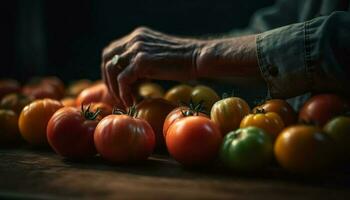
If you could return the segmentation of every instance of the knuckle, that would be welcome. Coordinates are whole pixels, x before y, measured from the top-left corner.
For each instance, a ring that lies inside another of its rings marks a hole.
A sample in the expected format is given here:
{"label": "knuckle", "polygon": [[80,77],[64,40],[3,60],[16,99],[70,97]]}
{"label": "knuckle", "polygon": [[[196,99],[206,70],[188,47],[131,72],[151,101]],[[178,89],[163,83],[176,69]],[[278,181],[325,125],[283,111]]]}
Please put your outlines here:
{"label": "knuckle", "polygon": [[135,62],[139,64],[141,62],[144,60],[145,60],[146,56],[146,53],[142,52],[140,52],[136,54],[135,58]]}
{"label": "knuckle", "polygon": [[148,30],[148,28],[144,26],[139,26],[141,27],[137,27],[134,31],[134,32],[143,33],[147,32]]}
{"label": "knuckle", "polygon": [[123,85],[126,79],[125,80],[126,77],[122,74],[121,74],[117,77],[117,81],[119,85]]}
{"label": "knuckle", "polygon": [[138,51],[142,50],[144,46],[144,42],[140,41],[138,41],[134,43],[131,48],[133,51]]}

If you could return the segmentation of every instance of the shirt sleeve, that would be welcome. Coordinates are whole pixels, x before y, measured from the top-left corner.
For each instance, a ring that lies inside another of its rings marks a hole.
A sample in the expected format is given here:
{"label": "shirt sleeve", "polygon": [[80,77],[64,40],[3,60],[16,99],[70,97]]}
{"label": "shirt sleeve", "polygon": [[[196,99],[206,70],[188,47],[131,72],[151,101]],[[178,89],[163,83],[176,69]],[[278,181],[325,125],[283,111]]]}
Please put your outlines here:
{"label": "shirt sleeve", "polygon": [[256,38],[258,61],[262,76],[266,82],[271,96],[275,98],[287,98],[299,95],[308,92],[337,92],[345,94],[350,91],[346,85],[350,84],[349,80],[350,50],[350,13],[346,12],[335,12],[330,15],[316,18],[306,22],[293,24],[258,34]]}
{"label": "shirt sleeve", "polygon": [[302,1],[300,0],[292,0],[294,1],[286,0],[277,0],[276,3],[268,7],[260,9],[255,12],[251,18],[249,25],[243,29],[235,29],[225,34],[227,36],[233,37],[238,36],[253,34],[260,33],[268,30],[287,25],[293,23],[297,22],[298,18],[298,7]]}

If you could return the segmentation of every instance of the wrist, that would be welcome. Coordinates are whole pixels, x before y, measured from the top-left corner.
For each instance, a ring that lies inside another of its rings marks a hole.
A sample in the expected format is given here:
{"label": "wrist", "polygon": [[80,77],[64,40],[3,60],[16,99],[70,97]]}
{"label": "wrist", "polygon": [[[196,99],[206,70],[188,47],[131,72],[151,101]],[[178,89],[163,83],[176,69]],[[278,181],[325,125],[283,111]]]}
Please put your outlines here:
{"label": "wrist", "polygon": [[221,39],[212,40],[204,41],[202,43],[196,51],[195,61],[195,65],[196,73],[197,78],[205,77],[209,78],[214,77],[237,76],[260,76],[260,71],[258,67],[257,57],[256,52],[256,44],[255,35],[241,37]]}

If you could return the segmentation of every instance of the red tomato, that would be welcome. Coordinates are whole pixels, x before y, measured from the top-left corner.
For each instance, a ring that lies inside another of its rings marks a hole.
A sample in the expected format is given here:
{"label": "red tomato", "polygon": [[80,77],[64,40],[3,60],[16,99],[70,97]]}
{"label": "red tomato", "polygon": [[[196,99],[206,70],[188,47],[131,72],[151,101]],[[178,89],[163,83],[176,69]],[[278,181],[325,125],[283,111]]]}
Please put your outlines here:
{"label": "red tomato", "polygon": [[210,117],[206,114],[201,112],[197,112],[194,110],[192,110],[188,107],[183,106],[175,109],[168,114],[164,122],[163,129],[163,135],[165,139],[166,135],[166,134],[170,126],[176,121],[185,117],[190,116],[201,116],[209,118]]}
{"label": "red tomato", "polygon": [[80,159],[90,157],[96,155],[96,150],[94,144],[94,132],[96,127],[98,123],[94,114],[86,110],[82,111],[76,108],[72,107],[63,107],[54,113],[47,125],[47,138],[50,145],[54,150],[58,154],[64,157],[71,158]]}
{"label": "red tomato", "polygon": [[346,112],[349,111],[349,105],[347,101],[339,96],[332,94],[320,94],[322,95],[317,95],[310,98],[303,106],[300,111],[299,116],[299,120],[307,122],[310,122],[321,127],[322,126],[328,122],[328,121],[336,116]]}
{"label": "red tomato", "polygon": [[7,94],[19,92],[20,90],[20,84],[16,80],[8,79],[0,79],[0,100]]}
{"label": "red tomato", "polygon": [[138,104],[136,108],[137,110],[137,117],[146,120],[151,126],[156,136],[156,145],[158,149],[162,149],[165,145],[163,133],[163,126],[165,119],[170,112],[175,108],[175,105],[168,101],[164,99],[158,98],[154,99],[147,99],[143,100],[140,104]]}
{"label": "red tomato", "polygon": [[189,116],[176,121],[170,126],[167,132],[166,137],[166,144],[169,152],[171,156],[175,158],[177,161],[186,166],[196,166],[202,164],[207,164],[214,159],[217,155],[222,141],[222,136],[219,127],[206,117],[200,116]]}
{"label": "red tomato", "polygon": [[270,99],[272,100],[268,100],[261,105],[258,106],[253,109],[253,112],[257,112],[257,110],[262,110],[266,112],[274,112],[278,114],[282,119],[284,123],[285,126],[288,126],[296,123],[297,119],[297,115],[293,108],[289,105],[287,101],[280,99]]}
{"label": "red tomato", "polygon": [[121,163],[134,162],[141,161],[146,159],[150,156],[154,149],[155,145],[155,136],[151,126],[145,120],[139,119],[126,115],[109,115],[101,120],[97,126],[94,135],[94,140],[96,148],[98,152],[105,159],[111,162],[117,163]]}
{"label": "red tomato", "polygon": [[36,99],[41,99],[48,98],[58,100],[60,100],[63,96],[55,87],[49,84],[32,84],[30,85],[25,85],[22,90],[23,94],[33,97]]}
{"label": "red tomato", "polygon": [[41,84],[47,84],[51,85],[56,88],[57,92],[60,94],[61,98],[64,96],[65,92],[65,87],[63,82],[58,77],[54,76],[47,76],[49,77],[45,77],[41,79]]}
{"label": "red tomato", "polygon": [[83,104],[83,105],[87,105],[91,103],[102,102],[107,104],[113,107],[114,106],[120,107],[122,105],[119,101],[119,103],[114,100],[113,99],[108,91],[108,90],[105,84],[103,83],[99,83],[83,90],[78,96],[76,100],[76,105],[79,106]]}

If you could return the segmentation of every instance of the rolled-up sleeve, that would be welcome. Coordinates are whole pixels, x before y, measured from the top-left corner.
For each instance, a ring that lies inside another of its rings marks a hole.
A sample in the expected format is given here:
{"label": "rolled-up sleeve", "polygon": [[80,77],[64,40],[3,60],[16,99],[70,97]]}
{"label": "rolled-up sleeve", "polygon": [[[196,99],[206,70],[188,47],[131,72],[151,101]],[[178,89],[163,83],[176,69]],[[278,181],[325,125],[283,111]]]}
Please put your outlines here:
{"label": "rolled-up sleeve", "polygon": [[293,24],[258,34],[256,39],[257,45],[257,49],[258,61],[262,76],[266,82],[271,96],[275,98],[287,98],[299,95],[308,92],[332,92],[349,93],[349,86],[350,46],[350,13],[346,12],[335,12],[328,16],[322,16],[306,22]]}

